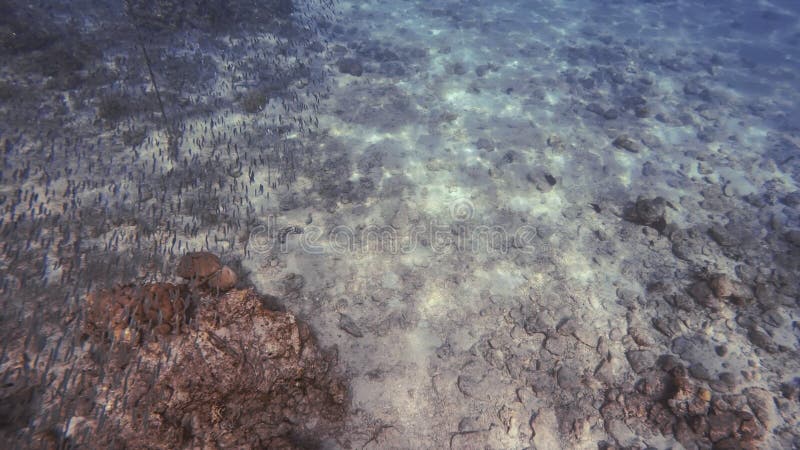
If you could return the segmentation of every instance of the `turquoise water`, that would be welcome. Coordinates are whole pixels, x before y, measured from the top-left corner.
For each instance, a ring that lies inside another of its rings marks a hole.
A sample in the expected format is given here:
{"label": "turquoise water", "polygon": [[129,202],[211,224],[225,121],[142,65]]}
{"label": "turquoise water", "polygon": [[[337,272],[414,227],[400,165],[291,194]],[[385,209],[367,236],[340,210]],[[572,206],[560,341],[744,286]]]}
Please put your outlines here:
{"label": "turquoise water", "polygon": [[[185,252],[211,251],[238,272],[240,288],[252,286],[277,308],[307,322],[321,348],[337,348],[335,368],[348,382],[346,414],[324,432],[301,414],[274,435],[303,448],[724,448],[735,443],[763,449],[798,446],[798,272],[800,268],[800,101],[800,4],[792,1],[441,1],[234,1],[24,2],[0,0],[0,172],[2,315],[0,438],[20,447],[38,447],[46,430],[64,447],[92,441],[105,414],[117,421],[102,377],[70,398],[75,373],[93,373],[86,356],[97,352],[84,335],[86,292],[120,283],[176,282],[175,264]],[[187,447],[210,441],[197,427],[183,441]],[[84,408],[72,408],[73,397],[88,399]]]}

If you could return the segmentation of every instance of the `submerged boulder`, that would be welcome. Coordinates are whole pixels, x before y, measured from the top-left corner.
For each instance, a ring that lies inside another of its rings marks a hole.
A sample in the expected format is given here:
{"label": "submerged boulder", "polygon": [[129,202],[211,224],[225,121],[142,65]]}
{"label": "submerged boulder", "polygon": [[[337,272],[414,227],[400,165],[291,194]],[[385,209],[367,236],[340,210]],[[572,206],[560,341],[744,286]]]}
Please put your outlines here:
{"label": "submerged boulder", "polygon": [[169,283],[127,284],[89,294],[84,305],[86,321],[84,328],[92,344],[92,357],[83,359],[77,368],[86,378],[84,382],[99,394],[92,399],[92,407],[74,420],[77,427],[99,447],[152,448],[302,448],[320,439],[340,425],[346,409],[347,389],[335,370],[336,353],[320,350],[308,326],[298,321],[292,313],[272,311],[265,307],[266,301],[252,289],[220,291],[232,287],[237,281],[236,273],[211,253],[199,252],[183,257],[177,271],[182,277],[207,283],[201,286],[193,282],[178,285]]}
{"label": "submerged boulder", "polygon": [[662,233],[667,227],[666,216],[666,206],[670,204],[662,197],[648,198],[643,196],[639,196],[635,203],[628,205],[624,211],[624,218],[631,222],[651,227]]}
{"label": "submerged boulder", "polygon": [[174,330],[179,330],[184,323],[188,304],[186,297],[186,287],[167,283],[151,283],[141,285],[128,284],[90,293],[86,298],[87,318],[86,330],[89,334],[106,335],[115,339],[134,340],[136,335],[153,330],[160,334],[167,334]]}
{"label": "submerged boulder", "polygon": [[209,252],[192,252],[183,256],[179,262],[176,272],[178,276],[189,281],[195,286],[200,287],[206,287],[223,291],[231,289],[235,286],[238,280],[237,274],[229,266],[223,266],[219,258],[215,255]]}
{"label": "submerged boulder", "polygon": [[[243,448],[293,448],[292,439],[316,437],[343,417],[346,394],[345,386],[333,372],[335,356],[321,351],[316,345],[308,328],[289,313],[270,311],[263,307],[260,297],[252,289],[231,291],[218,298],[203,297],[191,328],[187,327],[184,332],[161,340],[158,345],[135,346],[120,350],[133,355],[126,371],[112,366],[95,367],[87,373],[106,373],[106,377],[93,380],[103,395],[95,400],[105,412],[105,427],[90,429],[98,444],[123,443],[130,448]],[[121,374],[127,383],[115,382]]]}

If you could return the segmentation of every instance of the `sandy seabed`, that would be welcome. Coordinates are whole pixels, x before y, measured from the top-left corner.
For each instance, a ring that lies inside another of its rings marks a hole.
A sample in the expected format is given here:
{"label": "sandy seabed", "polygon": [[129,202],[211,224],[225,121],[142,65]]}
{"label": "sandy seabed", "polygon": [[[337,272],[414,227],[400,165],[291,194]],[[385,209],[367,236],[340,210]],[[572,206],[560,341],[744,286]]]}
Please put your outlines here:
{"label": "sandy seabed", "polygon": [[[43,427],[65,442],[78,440],[78,423],[96,423],[100,402],[53,413],[60,384],[77,384],[74,361],[90,350],[80,335],[84,295],[88,290],[120,282],[174,281],[173,265],[186,251],[213,251],[240,274],[239,288],[253,286],[265,303],[305,322],[347,386],[346,413],[310,440],[315,425],[293,415],[286,445],[332,448],[792,448],[798,446],[800,242],[799,14],[792,1],[759,6],[747,2],[631,1],[527,2],[317,2],[267,26],[217,28],[213,20],[189,31],[169,23],[170,37],[144,36],[166,105],[161,111],[134,30],[117,44],[108,44],[119,31],[88,13],[81,24],[63,20],[65,11],[46,9],[73,39],[55,43],[31,31],[24,47],[5,40],[1,95],[3,288],[2,432],[34,446]],[[173,145],[162,115],[173,117],[180,141]],[[22,397],[32,405],[22,415],[14,412]],[[15,21],[39,17],[27,9]]]}

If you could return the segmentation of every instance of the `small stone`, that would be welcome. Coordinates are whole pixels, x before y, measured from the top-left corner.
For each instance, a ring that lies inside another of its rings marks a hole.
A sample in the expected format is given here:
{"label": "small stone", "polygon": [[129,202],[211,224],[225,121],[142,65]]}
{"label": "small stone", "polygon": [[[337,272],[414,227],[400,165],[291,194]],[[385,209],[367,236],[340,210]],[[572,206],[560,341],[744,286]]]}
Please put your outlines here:
{"label": "small stone", "polygon": [[666,372],[671,372],[675,367],[681,366],[681,362],[676,356],[669,354],[664,354],[659,357],[657,362],[659,368]]}
{"label": "small stone", "polygon": [[708,437],[713,442],[717,442],[733,434],[739,427],[739,422],[734,414],[729,412],[723,412],[719,414],[708,415],[709,427]]}
{"label": "small stone", "polygon": [[680,330],[676,327],[675,322],[669,321],[659,317],[657,317],[652,320],[653,325],[656,329],[667,337],[671,338],[675,336]]}
{"label": "small stone", "polygon": [[590,103],[586,105],[586,110],[587,110],[601,116],[603,116],[605,110],[600,104],[596,103]]}
{"label": "small stone", "polygon": [[228,266],[223,266],[219,271],[211,276],[208,281],[208,286],[213,289],[217,289],[221,291],[226,291],[232,289],[236,284],[238,280],[237,274]]}
{"label": "small stone", "polygon": [[610,108],[602,112],[602,117],[607,120],[613,120],[618,118],[619,116],[619,111],[614,108]]}
{"label": "small stone", "polygon": [[339,328],[354,337],[359,338],[364,336],[360,328],[352,318],[346,314],[340,313]]}
{"label": "small stone", "polygon": [[469,449],[479,449],[483,448],[483,443],[487,442],[490,435],[488,430],[480,430],[479,431],[475,431],[456,433],[451,436],[449,444],[450,448]]}
{"label": "small stone", "polygon": [[222,264],[217,256],[209,252],[192,252],[183,256],[179,262],[177,269],[177,273],[181,278],[188,279],[205,280],[212,275],[216,273],[222,268]]}
{"label": "small stone", "polygon": [[616,342],[621,340],[624,335],[624,333],[617,327],[615,327],[610,330],[609,335],[609,339]]}
{"label": "small stone", "polygon": [[710,286],[713,291],[715,296],[719,298],[725,298],[729,297],[733,294],[735,289],[732,280],[724,274],[717,274],[712,277],[710,281]]}
{"label": "small stone", "polygon": [[534,172],[528,173],[526,177],[528,181],[534,184],[539,191],[545,193],[550,192],[557,182],[556,178],[549,173],[541,170],[535,170]]}
{"label": "small stone", "polygon": [[777,328],[782,326],[787,323],[788,318],[783,314],[779,308],[775,307],[764,310],[761,316],[763,320],[764,324]]}
{"label": "small stone", "polygon": [[638,443],[638,438],[628,425],[622,420],[615,420],[611,420],[607,426],[608,432],[619,444],[625,447],[631,447]]}
{"label": "small stone", "polygon": [[567,338],[561,337],[557,335],[549,335],[545,342],[545,349],[551,353],[555,355],[562,355],[566,352],[567,348]]}
{"label": "small stone", "polygon": [[796,246],[800,246],[800,230],[790,230],[784,234],[784,238],[790,243]]}
{"label": "small stone", "polygon": [[360,61],[354,58],[350,57],[346,57],[340,59],[337,63],[337,68],[341,73],[348,74],[353,76],[360,77],[363,73],[363,66]]}
{"label": "small stone", "polygon": [[563,320],[557,327],[558,333],[564,336],[567,336],[575,333],[578,327],[578,322],[574,318],[570,317]]}
{"label": "small stone", "polygon": [[776,345],[770,336],[766,333],[754,327],[751,327],[748,333],[748,337],[751,342],[755,345],[763,349],[769,353],[775,353],[779,350]]}
{"label": "small stone", "polygon": [[615,381],[615,377],[613,363],[611,359],[604,359],[595,371],[594,375],[596,379],[611,386]]}
{"label": "small stone", "polygon": [[608,343],[606,338],[602,336],[601,336],[597,339],[597,343],[596,350],[597,352],[600,356],[605,358],[608,354],[609,352],[609,348]]}
{"label": "small stone", "polygon": [[665,435],[672,432],[675,422],[675,416],[665,407],[660,403],[654,403],[649,412],[648,417],[652,423],[656,425],[659,430]]}
{"label": "small stone", "polygon": [[771,417],[775,414],[772,412],[774,405],[774,400],[772,395],[769,391],[759,388],[750,388],[745,391],[748,404],[759,421],[769,428],[771,428],[772,422]]}
{"label": "small stone", "polygon": [[727,275],[721,274],[716,274],[710,279],[709,284],[714,293],[717,298],[727,299],[738,305],[749,303],[754,297],[751,289],[741,283],[731,280]]}
{"label": "small stone", "polygon": [[708,233],[711,238],[719,245],[722,247],[730,247],[735,246],[737,242],[734,236],[721,224],[715,223],[709,228]]}
{"label": "small stone", "polygon": [[644,347],[649,347],[654,345],[654,341],[652,339],[643,329],[636,327],[632,327],[628,329],[628,333],[637,344]]}
{"label": "small stone", "polygon": [[639,153],[643,147],[639,143],[635,141],[627,135],[621,135],[614,139],[612,143],[615,147],[634,153]]}
{"label": "small stone", "polygon": [[461,62],[457,62],[453,64],[448,68],[448,72],[452,73],[452,74],[461,76],[467,73],[467,69],[465,65]]}
{"label": "small stone", "polygon": [[800,400],[800,385],[796,382],[783,382],[780,387],[781,393],[785,399],[792,400]]}
{"label": "small stone", "polygon": [[675,437],[684,447],[689,448],[697,448],[696,438],[690,427],[684,418],[679,418],[676,422],[674,428],[674,433]]}
{"label": "small stone", "polygon": [[490,140],[486,138],[479,138],[477,142],[476,141],[476,146],[479,150],[494,151],[495,147],[494,143]]}
{"label": "small stone", "polygon": [[547,141],[547,145],[552,148],[559,150],[563,150],[565,146],[565,145],[562,139],[557,135],[552,135],[548,137]]}
{"label": "small stone", "polygon": [[[737,439],[731,444],[741,446],[741,441],[744,440],[755,439],[762,435],[762,431],[761,428],[753,418],[751,417],[743,419],[739,427],[739,432],[742,439]],[[750,446],[746,447],[740,447],[743,448],[756,448],[755,446],[751,447]],[[732,446],[727,448],[733,449],[737,447]],[[717,447],[722,447],[718,445]]]}
{"label": "small stone", "polygon": [[653,352],[645,350],[635,350],[626,352],[626,356],[633,370],[637,373],[641,373],[650,368],[653,367],[656,361],[656,357]]}
{"label": "small stone", "polygon": [[712,377],[708,369],[701,363],[693,363],[689,368],[689,372],[692,377],[702,380],[707,381],[711,380]]}
{"label": "small stone", "polygon": [[653,225],[665,221],[666,207],[666,200],[662,197],[658,197],[651,199],[640,196],[637,199],[635,206],[636,213],[639,223],[646,225]]}
{"label": "small stone", "polygon": [[738,382],[736,375],[730,372],[722,372],[717,375],[719,380],[730,388],[734,388]]}
{"label": "small stone", "polygon": [[795,191],[786,195],[781,201],[783,203],[788,206],[793,207],[800,207],[800,191]]}
{"label": "small stone", "polygon": [[704,281],[698,281],[690,286],[689,291],[690,296],[699,304],[715,311],[720,310],[720,303],[715,296],[710,286]]}
{"label": "small stone", "polygon": [[476,431],[480,429],[480,425],[477,417],[465,417],[460,420],[458,427],[458,432],[467,432]]}
{"label": "small stone", "polygon": [[695,303],[692,298],[682,292],[678,292],[665,299],[671,304],[671,305],[680,310],[690,312],[695,309]]}
{"label": "small stone", "polygon": [[562,366],[557,373],[557,381],[560,388],[567,390],[573,390],[579,388],[581,385],[581,378],[577,370],[570,367]]}

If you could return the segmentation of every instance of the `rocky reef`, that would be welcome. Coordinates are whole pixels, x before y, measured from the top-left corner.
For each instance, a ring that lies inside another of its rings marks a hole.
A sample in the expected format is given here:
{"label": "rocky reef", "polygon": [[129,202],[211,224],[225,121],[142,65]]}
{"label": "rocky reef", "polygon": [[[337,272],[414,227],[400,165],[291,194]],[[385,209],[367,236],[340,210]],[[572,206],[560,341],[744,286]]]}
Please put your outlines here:
{"label": "rocky reef", "polygon": [[[131,283],[93,292],[86,296],[83,350],[72,367],[61,368],[65,371],[44,389],[37,400],[49,414],[40,414],[34,423],[41,431],[33,434],[36,445],[52,448],[90,443],[95,448],[301,448],[317,445],[345,416],[347,392],[344,382],[335,372],[337,353],[319,349],[308,326],[289,313],[268,310],[253,288],[233,289],[237,274],[211,253],[199,252],[184,255],[178,266],[178,273],[186,280],[180,283]],[[43,419],[63,417],[66,423]],[[9,408],[9,417],[21,417]],[[42,387],[28,389],[30,395]],[[227,282],[220,290],[220,280]]]}

